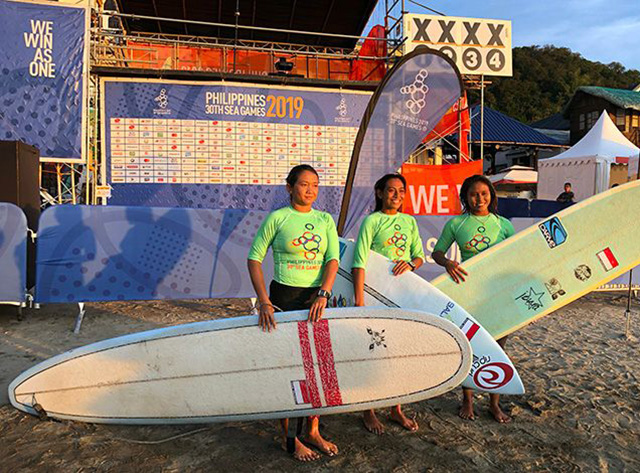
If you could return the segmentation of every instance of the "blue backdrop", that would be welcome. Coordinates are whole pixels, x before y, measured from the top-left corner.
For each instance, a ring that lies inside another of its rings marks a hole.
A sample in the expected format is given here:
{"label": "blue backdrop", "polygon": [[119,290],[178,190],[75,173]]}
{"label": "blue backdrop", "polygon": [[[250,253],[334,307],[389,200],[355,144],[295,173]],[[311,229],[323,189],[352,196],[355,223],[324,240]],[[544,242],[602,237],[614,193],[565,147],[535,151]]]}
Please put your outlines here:
{"label": "blue backdrop", "polygon": [[[358,129],[370,94],[343,90],[318,90],[284,87],[226,85],[222,83],[194,85],[168,81],[132,81],[104,80],[105,157],[108,183],[113,187],[109,205],[123,205],[228,209],[272,210],[288,204],[288,196],[284,187],[284,177],[296,161],[312,164],[319,172],[322,189],[315,207],[334,213],[339,212],[344,183],[330,185],[335,163],[327,162],[330,151],[346,146],[345,178],[354,137],[342,142],[338,137],[315,134],[304,143],[293,141],[293,131],[281,125],[299,126],[301,134],[305,127],[332,127],[343,132]],[[184,182],[184,177],[193,178],[182,172],[182,182],[172,183],[166,173],[172,174],[176,169],[188,172],[197,164],[201,169],[193,173],[206,172],[211,181],[219,173],[229,177],[220,182]],[[267,127],[272,125],[274,146],[266,147],[266,141],[259,136]],[[125,149],[117,149],[119,139],[126,140]],[[258,183],[243,183],[257,178]],[[246,151],[246,159],[240,158]]]}

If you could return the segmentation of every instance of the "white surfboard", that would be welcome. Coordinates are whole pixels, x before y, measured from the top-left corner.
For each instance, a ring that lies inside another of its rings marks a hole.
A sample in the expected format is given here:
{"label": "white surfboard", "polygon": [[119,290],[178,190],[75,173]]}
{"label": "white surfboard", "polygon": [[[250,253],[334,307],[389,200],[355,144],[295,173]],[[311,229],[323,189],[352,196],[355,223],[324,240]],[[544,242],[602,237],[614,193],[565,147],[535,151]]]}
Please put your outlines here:
{"label": "white surfboard", "polygon": [[349,308],[327,310],[322,320],[313,324],[307,322],[308,310],[276,314],[277,329],[269,334],[261,331],[254,316],[195,323],[138,333],[96,343],[56,356],[22,373],[9,386],[9,400],[18,409],[33,414],[45,414],[53,418],[102,423],[139,424],[168,424],[281,418],[340,413],[414,402],[440,395],[459,385],[471,367],[471,348],[464,334],[454,325],[437,317],[420,312],[398,309]]}
{"label": "white surfboard", "polygon": [[[435,314],[454,323],[465,333],[470,342],[473,353],[473,363],[469,374],[462,384],[466,387],[485,392],[504,394],[521,394],[525,392],[524,387],[515,367],[504,351],[487,331],[464,309],[441,291],[416,274],[410,272],[394,277],[391,271],[394,263],[371,250],[366,270],[365,287],[365,305],[373,306],[401,307],[405,309],[416,309]],[[340,249],[341,257],[338,275],[334,284],[331,305],[338,306],[352,306],[354,302],[351,268],[355,247],[355,242],[340,239]]]}

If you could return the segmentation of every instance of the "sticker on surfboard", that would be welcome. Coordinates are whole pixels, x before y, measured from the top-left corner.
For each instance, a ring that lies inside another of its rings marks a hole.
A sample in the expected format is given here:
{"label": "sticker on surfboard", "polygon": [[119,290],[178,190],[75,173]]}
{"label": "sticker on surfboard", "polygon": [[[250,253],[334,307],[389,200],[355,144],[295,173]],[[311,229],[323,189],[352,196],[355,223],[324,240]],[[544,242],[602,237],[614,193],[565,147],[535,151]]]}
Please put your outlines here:
{"label": "sticker on surfboard", "polygon": [[605,271],[610,271],[619,265],[617,260],[611,249],[608,247],[601,251],[596,254]]}
{"label": "sticker on surfboard", "polygon": [[557,217],[554,217],[538,225],[539,228],[548,245],[552,249],[564,243],[567,239],[567,233],[560,221]]}

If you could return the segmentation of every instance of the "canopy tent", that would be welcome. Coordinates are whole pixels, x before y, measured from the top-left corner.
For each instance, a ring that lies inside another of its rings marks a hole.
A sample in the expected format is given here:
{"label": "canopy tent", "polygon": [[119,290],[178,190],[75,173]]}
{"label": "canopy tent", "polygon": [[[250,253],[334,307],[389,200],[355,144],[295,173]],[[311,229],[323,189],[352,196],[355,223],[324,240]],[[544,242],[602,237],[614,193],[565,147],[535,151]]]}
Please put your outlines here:
{"label": "canopy tent", "polygon": [[513,184],[536,184],[538,181],[538,173],[532,168],[518,165],[514,165],[494,175],[488,177],[494,185]]}
{"label": "canopy tent", "polygon": [[594,126],[581,140],[568,150],[554,157],[539,161],[538,199],[555,199],[564,189],[564,182],[570,182],[577,201],[581,200],[608,189],[610,180],[610,169],[612,164],[629,162],[629,158],[637,157],[640,149],[627,139],[614,124],[605,110]]}

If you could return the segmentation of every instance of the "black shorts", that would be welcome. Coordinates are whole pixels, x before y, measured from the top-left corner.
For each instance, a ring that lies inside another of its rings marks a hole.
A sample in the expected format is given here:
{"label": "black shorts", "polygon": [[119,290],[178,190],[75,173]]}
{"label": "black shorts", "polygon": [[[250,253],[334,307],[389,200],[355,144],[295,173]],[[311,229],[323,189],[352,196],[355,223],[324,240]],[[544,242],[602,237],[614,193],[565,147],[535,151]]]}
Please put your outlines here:
{"label": "black shorts", "polygon": [[283,311],[288,311],[309,309],[317,295],[319,287],[304,288],[285,285],[273,280],[270,285],[270,299],[272,304]]}

